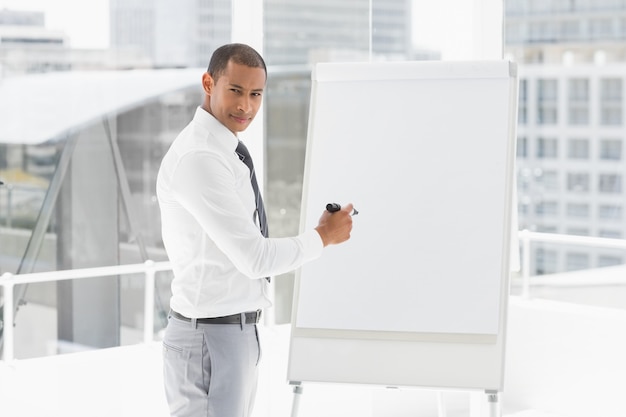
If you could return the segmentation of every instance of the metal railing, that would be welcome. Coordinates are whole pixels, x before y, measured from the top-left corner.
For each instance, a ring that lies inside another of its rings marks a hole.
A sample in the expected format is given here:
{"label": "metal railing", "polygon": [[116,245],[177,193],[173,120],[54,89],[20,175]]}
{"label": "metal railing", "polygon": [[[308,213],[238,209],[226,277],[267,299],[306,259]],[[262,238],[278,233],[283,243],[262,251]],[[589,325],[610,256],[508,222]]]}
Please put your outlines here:
{"label": "metal railing", "polygon": [[[144,333],[143,340],[145,344],[153,341],[154,333],[155,279],[155,273],[159,271],[171,271],[171,264],[167,262],[156,262],[149,260],[141,264],[136,264],[45,272],[15,275],[7,272],[0,277],[0,287],[3,287],[4,303],[3,309],[4,325],[4,340],[3,361],[10,361],[14,360],[14,330],[12,324],[14,320],[14,301],[13,289],[15,285],[97,277],[143,273],[145,278],[144,297]],[[524,230],[519,232],[519,239],[522,247],[521,270],[523,282],[523,290],[522,297],[528,298],[530,285],[530,242],[537,242],[573,244],[586,246],[622,249],[626,250],[626,240],[606,238],[541,233]]]}
{"label": "metal railing", "polygon": [[[626,250],[626,239],[621,239],[583,236],[567,235],[533,232],[526,230],[519,231],[519,239],[521,243],[522,252],[521,261],[522,287],[522,298],[529,298],[530,292],[530,274],[531,266],[530,261],[531,257],[530,242],[557,243],[579,245],[591,247],[621,249]],[[626,277],[624,282],[626,285]]]}
{"label": "metal railing", "polygon": [[81,279],[119,275],[138,274],[143,272],[145,281],[144,294],[144,331],[143,340],[145,344],[153,341],[154,329],[155,283],[155,274],[159,271],[171,271],[171,264],[167,262],[156,262],[149,260],[141,264],[119,265],[106,267],[88,268],[57,271],[33,273],[16,275],[9,273],[4,273],[0,278],[0,285],[3,289],[4,303],[3,310],[4,326],[3,331],[4,339],[3,360],[8,362],[14,360],[14,331],[13,327],[15,306],[14,293],[14,285]]}

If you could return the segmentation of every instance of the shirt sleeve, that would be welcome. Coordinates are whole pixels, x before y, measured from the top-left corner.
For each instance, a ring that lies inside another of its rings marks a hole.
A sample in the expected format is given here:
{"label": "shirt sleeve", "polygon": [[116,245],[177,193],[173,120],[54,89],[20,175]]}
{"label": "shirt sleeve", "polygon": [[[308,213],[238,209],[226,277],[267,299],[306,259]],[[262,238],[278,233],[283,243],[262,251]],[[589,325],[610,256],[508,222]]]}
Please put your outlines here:
{"label": "shirt sleeve", "polygon": [[196,219],[202,229],[214,243],[228,258],[239,271],[250,278],[259,278],[286,273],[299,267],[303,264],[319,257],[322,253],[323,243],[317,231],[311,230],[294,237],[276,238],[266,238],[262,236],[252,217],[246,208],[238,191],[237,174],[222,156],[208,151],[187,154],[181,158],[172,176],[172,189],[181,205]]}

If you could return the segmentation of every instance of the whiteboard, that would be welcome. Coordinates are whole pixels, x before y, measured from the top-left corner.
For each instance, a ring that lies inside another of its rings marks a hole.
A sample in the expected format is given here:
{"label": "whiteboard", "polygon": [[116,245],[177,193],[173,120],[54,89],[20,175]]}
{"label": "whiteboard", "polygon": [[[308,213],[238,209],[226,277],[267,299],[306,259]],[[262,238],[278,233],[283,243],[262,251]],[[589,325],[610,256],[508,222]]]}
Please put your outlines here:
{"label": "whiteboard", "polygon": [[503,377],[504,333],[508,291],[517,101],[517,78],[515,66],[508,61],[344,63],[319,64],[314,68],[303,192],[301,230],[308,230],[315,226],[327,202],[353,203],[358,210],[350,242],[327,248],[321,258],[302,267],[296,275],[288,376],[289,381],[316,381],[500,389]]}

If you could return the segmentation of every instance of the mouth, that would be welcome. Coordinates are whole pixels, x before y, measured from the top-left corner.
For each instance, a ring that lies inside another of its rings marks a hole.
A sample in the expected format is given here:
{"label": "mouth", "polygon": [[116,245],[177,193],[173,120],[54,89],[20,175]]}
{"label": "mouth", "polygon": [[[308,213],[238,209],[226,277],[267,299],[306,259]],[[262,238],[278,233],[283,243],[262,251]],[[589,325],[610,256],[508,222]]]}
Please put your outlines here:
{"label": "mouth", "polygon": [[248,123],[251,119],[251,117],[244,117],[232,115],[231,114],[231,118],[237,123],[242,124]]}

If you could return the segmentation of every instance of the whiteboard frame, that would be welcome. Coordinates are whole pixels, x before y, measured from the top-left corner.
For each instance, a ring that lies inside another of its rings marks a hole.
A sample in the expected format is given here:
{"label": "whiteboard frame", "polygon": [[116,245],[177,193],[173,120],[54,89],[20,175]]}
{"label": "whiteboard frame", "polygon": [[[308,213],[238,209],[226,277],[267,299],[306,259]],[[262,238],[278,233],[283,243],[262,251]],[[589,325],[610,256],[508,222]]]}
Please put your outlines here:
{"label": "whiteboard frame", "polygon": [[[401,332],[300,328],[297,324],[301,270],[296,271],[287,379],[293,383],[310,382],[360,383],[388,386],[410,386],[499,391],[503,390],[507,308],[509,292],[511,253],[510,248],[503,248],[499,305],[500,317],[497,334],[415,333]],[[499,60],[467,62],[427,62],[318,64],[312,74],[312,88],[308,135],[311,139],[316,119],[316,94],[319,82],[356,81],[392,79],[414,79],[414,66],[419,66],[422,79],[501,77],[503,69],[507,72],[509,95],[507,158],[504,224],[511,224],[513,211],[514,175],[517,114],[517,70],[514,63]],[[302,201],[301,230],[305,227],[308,185],[311,161],[306,157]],[[502,242],[511,242],[511,227],[503,226]],[[310,139],[307,143],[307,156],[313,144]],[[367,71],[360,71],[361,66],[367,66]],[[355,218],[355,228],[360,220]]]}

